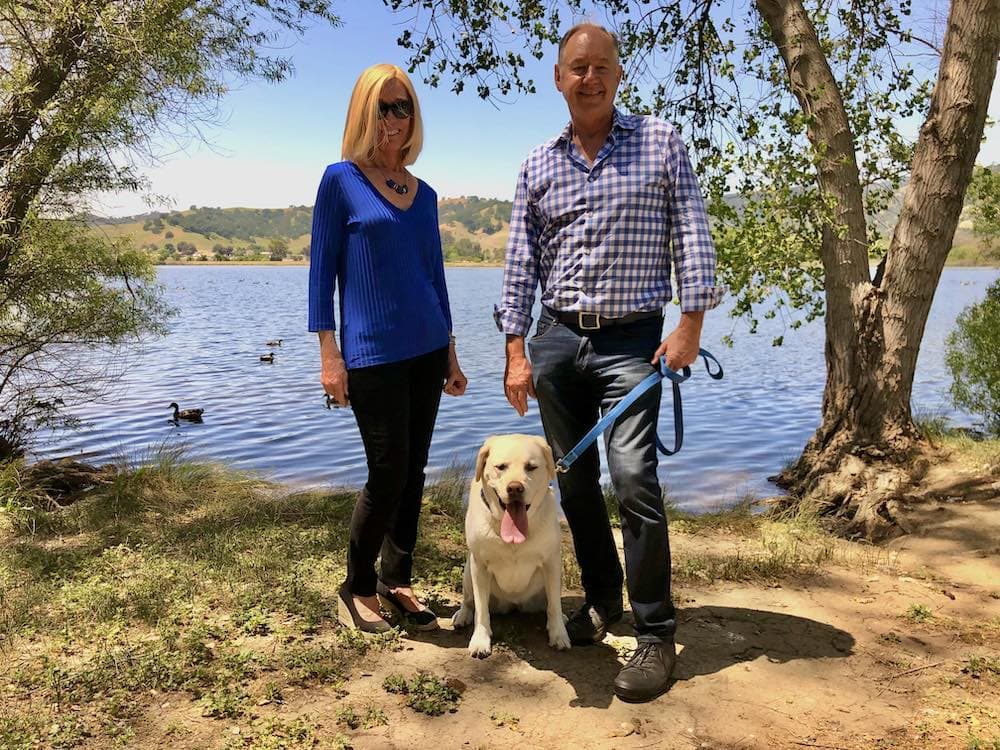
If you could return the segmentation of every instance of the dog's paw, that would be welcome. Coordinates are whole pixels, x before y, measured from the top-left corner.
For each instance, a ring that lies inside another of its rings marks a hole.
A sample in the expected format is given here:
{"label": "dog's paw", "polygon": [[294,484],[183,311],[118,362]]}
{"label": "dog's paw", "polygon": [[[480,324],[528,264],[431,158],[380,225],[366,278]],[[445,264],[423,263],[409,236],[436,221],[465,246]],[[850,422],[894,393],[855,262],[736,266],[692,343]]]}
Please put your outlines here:
{"label": "dog's paw", "polygon": [[463,605],[452,615],[452,624],[454,628],[463,628],[471,624],[474,620],[474,609]]}
{"label": "dog's paw", "polygon": [[564,623],[560,621],[557,626],[549,628],[549,645],[558,650],[568,650],[571,646],[571,642]]}
{"label": "dog's paw", "polygon": [[485,658],[489,656],[491,652],[491,638],[489,633],[485,629],[477,628],[470,641],[468,649],[471,656],[475,658]]}

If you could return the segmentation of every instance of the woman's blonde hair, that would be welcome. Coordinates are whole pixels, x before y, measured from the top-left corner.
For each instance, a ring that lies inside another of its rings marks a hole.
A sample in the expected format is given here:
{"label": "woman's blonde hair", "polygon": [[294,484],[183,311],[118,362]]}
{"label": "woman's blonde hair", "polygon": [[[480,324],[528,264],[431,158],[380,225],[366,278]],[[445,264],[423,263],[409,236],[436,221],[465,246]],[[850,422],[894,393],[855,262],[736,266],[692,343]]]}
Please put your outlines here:
{"label": "woman's blonde hair", "polygon": [[373,165],[378,148],[379,97],[384,86],[390,80],[395,79],[405,87],[413,105],[412,126],[409,138],[402,148],[403,166],[410,165],[415,162],[422,148],[423,130],[419,103],[412,84],[404,70],[392,64],[376,64],[364,70],[360,75],[354,87],[348,108],[342,146],[342,158],[364,165]]}

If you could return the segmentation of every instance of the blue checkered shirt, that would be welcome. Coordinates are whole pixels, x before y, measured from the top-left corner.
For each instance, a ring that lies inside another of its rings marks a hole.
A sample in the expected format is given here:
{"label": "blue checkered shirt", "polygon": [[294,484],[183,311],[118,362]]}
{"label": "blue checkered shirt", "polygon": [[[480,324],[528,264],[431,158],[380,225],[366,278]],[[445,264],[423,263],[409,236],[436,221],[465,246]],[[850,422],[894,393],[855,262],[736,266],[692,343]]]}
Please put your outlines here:
{"label": "blue checkered shirt", "polygon": [[524,336],[529,330],[536,285],[542,283],[541,303],[558,311],[586,312],[614,318],[637,312],[659,310],[673,298],[670,274],[673,264],[682,312],[714,309],[725,292],[715,282],[715,252],[698,183],[682,140],[671,125],[655,117],[622,115],[616,108],[610,135],[591,166],[573,143],[570,125],[556,138],[534,149],[522,164],[514,198],[500,304],[496,307],[496,321],[503,333]]}

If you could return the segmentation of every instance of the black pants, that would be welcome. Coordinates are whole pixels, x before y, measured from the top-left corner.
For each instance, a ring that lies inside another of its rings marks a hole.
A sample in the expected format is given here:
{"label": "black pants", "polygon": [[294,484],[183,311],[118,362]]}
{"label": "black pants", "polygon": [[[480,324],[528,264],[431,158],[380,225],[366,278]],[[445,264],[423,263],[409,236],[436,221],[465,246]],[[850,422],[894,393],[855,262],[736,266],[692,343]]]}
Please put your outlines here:
{"label": "black pants", "polygon": [[355,506],[351,521],[346,584],[349,591],[358,596],[370,596],[376,593],[375,561],[381,551],[381,580],[391,588],[410,585],[414,550],[428,454],[447,369],[448,352],[446,348],[400,362],[348,370],[349,396],[365,448],[369,476]]}

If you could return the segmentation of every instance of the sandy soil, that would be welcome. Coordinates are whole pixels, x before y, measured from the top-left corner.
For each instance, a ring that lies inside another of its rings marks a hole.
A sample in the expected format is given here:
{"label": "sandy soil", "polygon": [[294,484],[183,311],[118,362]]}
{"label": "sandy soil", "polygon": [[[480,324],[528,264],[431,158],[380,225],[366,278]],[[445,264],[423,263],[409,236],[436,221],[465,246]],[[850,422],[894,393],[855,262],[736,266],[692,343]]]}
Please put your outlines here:
{"label": "sandy soil", "polygon": [[[321,724],[324,740],[358,748],[708,748],[719,750],[778,748],[1000,748],[1000,478],[952,464],[933,468],[906,511],[911,534],[882,547],[829,540],[831,559],[812,572],[758,583],[685,579],[678,583],[680,656],[671,690],[650,704],[630,705],[613,698],[611,683],[633,641],[624,623],[601,645],[556,653],[547,646],[542,617],[514,615],[494,619],[497,647],[490,659],[473,660],[465,650],[470,632],[441,631],[405,639],[403,651],[376,656],[340,690],[322,687],[289,694],[283,707],[261,706],[257,717],[304,715]],[[250,732],[253,724],[204,719],[187,699],[173,705],[168,697],[141,744],[145,747],[219,747],[221,737]],[[421,671],[449,678],[463,693],[456,711],[439,717],[419,715],[381,687],[386,674]],[[761,541],[723,532],[672,533],[675,564],[693,555],[760,554]],[[336,711],[345,706],[379,706],[390,724],[352,731],[336,724]],[[578,590],[563,592],[567,613],[580,602]],[[993,668],[976,669],[974,657]]]}

